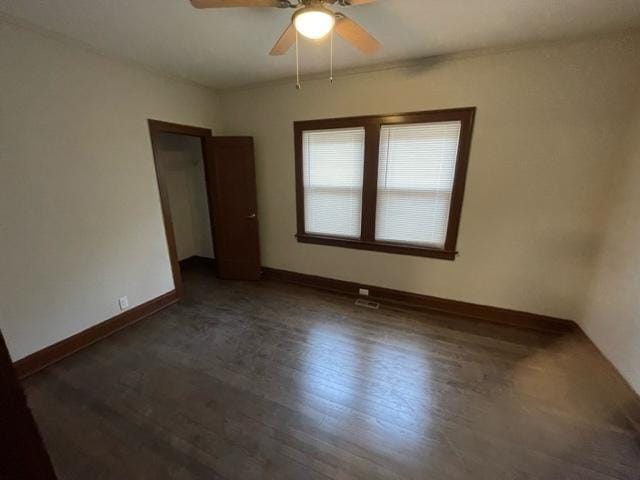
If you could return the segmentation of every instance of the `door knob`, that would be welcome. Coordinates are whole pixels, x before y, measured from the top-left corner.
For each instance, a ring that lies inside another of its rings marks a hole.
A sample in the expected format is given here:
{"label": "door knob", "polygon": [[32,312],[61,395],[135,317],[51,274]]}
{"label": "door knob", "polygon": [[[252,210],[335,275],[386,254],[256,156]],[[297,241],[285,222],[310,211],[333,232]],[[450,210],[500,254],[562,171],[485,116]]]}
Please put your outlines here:
{"label": "door knob", "polygon": [[248,219],[252,219],[256,218],[256,214],[254,213],[252,214],[251,214],[245,217]]}

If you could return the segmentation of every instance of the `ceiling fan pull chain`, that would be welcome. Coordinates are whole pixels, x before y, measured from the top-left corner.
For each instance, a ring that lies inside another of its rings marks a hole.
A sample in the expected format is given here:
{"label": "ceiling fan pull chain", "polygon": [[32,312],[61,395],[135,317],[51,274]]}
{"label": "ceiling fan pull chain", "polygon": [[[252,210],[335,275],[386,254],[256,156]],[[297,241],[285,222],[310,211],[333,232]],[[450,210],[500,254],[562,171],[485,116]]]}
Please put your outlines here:
{"label": "ceiling fan pull chain", "polygon": [[299,54],[298,37],[298,33],[296,29],[295,45],[296,55],[296,89],[300,90],[301,89],[299,72]]}
{"label": "ceiling fan pull chain", "polygon": [[334,32],[332,28],[330,35],[330,83],[333,83],[334,78],[333,75],[333,48]]}

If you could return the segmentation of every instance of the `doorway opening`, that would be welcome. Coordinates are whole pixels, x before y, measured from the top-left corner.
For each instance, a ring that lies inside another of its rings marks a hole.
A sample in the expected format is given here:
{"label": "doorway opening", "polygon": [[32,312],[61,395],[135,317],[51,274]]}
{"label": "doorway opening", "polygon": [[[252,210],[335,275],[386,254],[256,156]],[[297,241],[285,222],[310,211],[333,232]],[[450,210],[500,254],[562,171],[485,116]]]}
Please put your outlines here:
{"label": "doorway opening", "polygon": [[177,293],[181,298],[183,293],[181,270],[196,264],[208,264],[215,273],[215,254],[213,232],[213,219],[210,214],[208,195],[209,186],[207,180],[205,160],[205,139],[211,136],[211,130],[153,120],[149,120],[149,126],[168,248],[169,252],[174,283]]}
{"label": "doorway opening", "polygon": [[209,265],[215,267],[215,258],[205,175],[204,156],[200,139],[192,136],[161,132],[157,138],[157,154],[164,170],[167,190],[176,246],[176,252],[181,271],[196,265]]}
{"label": "doorway opening", "polygon": [[154,120],[148,120],[165,230],[175,288],[179,298],[183,294],[181,264],[186,268],[196,265],[208,267],[222,279],[258,280],[261,274],[253,140],[251,136],[213,137],[210,129],[187,126]]}

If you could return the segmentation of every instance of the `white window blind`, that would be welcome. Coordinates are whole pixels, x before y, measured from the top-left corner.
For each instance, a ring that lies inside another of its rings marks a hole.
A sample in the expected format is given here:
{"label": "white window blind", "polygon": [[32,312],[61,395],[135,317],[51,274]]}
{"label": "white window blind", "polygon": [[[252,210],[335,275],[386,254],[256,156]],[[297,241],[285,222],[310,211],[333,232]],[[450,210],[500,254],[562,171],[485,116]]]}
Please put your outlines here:
{"label": "white window blind", "polygon": [[303,169],[305,232],[315,234],[359,238],[361,230],[362,191],[364,155],[364,127],[311,131],[303,131]]}
{"label": "white window blind", "polygon": [[382,126],[380,134],[376,223],[376,240],[400,243],[413,244],[443,248],[445,243],[461,125],[460,121]]}

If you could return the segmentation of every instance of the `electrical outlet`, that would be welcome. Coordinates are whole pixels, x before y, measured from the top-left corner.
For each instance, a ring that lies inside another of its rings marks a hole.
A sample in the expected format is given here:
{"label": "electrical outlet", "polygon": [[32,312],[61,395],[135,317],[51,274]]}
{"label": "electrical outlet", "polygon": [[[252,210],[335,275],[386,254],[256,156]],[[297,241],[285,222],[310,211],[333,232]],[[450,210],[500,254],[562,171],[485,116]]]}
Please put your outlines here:
{"label": "electrical outlet", "polygon": [[367,296],[369,295],[369,291],[368,289],[360,288],[359,291],[359,295]]}
{"label": "electrical outlet", "polygon": [[121,310],[124,310],[128,308],[129,306],[128,296],[124,296],[120,298],[119,298],[118,302]]}

